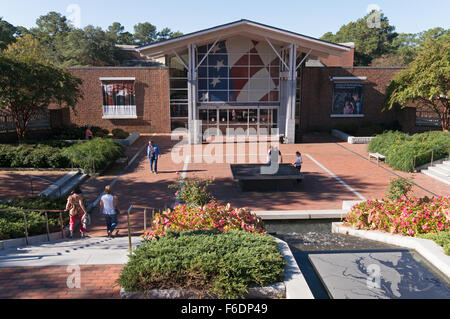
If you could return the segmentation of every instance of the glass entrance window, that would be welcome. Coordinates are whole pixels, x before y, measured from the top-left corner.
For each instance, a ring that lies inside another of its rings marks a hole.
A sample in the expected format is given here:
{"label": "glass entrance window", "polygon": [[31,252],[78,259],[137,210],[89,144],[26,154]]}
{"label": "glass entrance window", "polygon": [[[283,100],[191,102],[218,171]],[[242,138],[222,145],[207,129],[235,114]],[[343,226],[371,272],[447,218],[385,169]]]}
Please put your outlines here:
{"label": "glass entrance window", "polygon": [[230,124],[247,124],[248,122],[248,110],[246,109],[233,109],[231,110],[230,111]]}
{"label": "glass entrance window", "polygon": [[250,125],[254,125],[258,124],[258,110],[256,109],[250,109],[249,112],[249,123]]}
{"label": "glass entrance window", "polygon": [[217,125],[218,120],[217,117],[217,110],[213,109],[215,110],[208,110],[208,124],[211,125]]}
{"label": "glass entrance window", "polygon": [[228,110],[219,110],[219,121],[220,125],[227,125],[228,123]]}

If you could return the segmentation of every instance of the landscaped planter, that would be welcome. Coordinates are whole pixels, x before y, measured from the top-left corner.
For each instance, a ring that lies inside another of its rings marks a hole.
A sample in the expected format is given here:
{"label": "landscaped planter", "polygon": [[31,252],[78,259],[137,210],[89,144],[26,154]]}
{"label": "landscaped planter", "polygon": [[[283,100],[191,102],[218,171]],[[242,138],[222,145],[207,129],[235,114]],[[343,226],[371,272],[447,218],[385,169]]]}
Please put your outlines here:
{"label": "landscaped planter", "polygon": [[[207,297],[199,295],[197,291],[185,289],[159,289],[150,290],[145,294],[138,292],[127,292],[122,288],[120,292],[122,299],[215,299],[213,296]],[[286,287],[284,283],[285,282],[281,282],[270,285],[266,287],[256,287],[250,288],[248,293],[245,299],[267,299],[286,298]]]}
{"label": "landscaped planter", "polygon": [[[279,246],[279,250],[286,262],[284,273],[284,282],[275,283],[265,287],[250,287],[246,299],[276,299],[280,298],[295,299],[314,299],[313,295],[297,264],[287,243],[277,238],[275,239]],[[133,291],[128,292],[121,288],[120,293],[122,299],[198,299],[200,294],[196,291],[185,289],[156,289],[150,290],[145,293]],[[202,299],[206,299],[204,296]]]}

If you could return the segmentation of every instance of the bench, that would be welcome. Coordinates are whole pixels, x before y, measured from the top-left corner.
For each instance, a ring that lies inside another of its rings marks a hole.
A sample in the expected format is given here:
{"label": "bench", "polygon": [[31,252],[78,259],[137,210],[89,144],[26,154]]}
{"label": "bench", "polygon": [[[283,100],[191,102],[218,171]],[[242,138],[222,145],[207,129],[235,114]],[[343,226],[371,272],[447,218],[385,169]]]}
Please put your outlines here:
{"label": "bench", "polygon": [[376,158],[377,160],[377,164],[379,167],[379,162],[381,161],[385,161],[386,158],[387,157],[379,153],[369,153],[369,160],[370,162],[371,158]]}

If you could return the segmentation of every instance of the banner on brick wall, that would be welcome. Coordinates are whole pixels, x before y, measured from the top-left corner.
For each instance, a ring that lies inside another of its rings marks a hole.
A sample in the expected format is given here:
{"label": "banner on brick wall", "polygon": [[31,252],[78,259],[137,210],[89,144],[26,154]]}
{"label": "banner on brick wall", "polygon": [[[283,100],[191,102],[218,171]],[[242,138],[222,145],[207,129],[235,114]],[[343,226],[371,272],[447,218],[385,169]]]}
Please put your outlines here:
{"label": "banner on brick wall", "polygon": [[332,115],[352,115],[363,114],[364,83],[334,83],[333,102],[332,111]]}
{"label": "banner on brick wall", "polygon": [[135,105],[135,94],[134,81],[102,81],[103,97],[103,106],[131,106]]}

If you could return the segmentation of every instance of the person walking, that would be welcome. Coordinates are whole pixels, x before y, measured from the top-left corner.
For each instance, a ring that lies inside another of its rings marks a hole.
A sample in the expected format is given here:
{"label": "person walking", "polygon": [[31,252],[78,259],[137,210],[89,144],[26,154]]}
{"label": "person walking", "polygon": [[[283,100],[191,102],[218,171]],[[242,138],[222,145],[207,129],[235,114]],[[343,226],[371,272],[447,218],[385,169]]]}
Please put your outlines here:
{"label": "person walking", "polygon": [[77,220],[79,220],[81,238],[85,238],[86,232],[85,223],[83,223],[83,217],[88,214],[84,205],[82,196],[82,192],[79,186],[76,186],[72,192],[72,194],[68,197],[66,206],[65,211],[68,211],[70,217],[69,222],[70,228],[70,233],[69,238],[73,238],[73,233],[75,225]]}
{"label": "person walking", "polygon": [[86,140],[92,140],[94,136],[92,131],[91,130],[91,126],[88,126],[86,130],[85,135]]}
{"label": "person walking", "polygon": [[[114,238],[113,232],[118,224],[118,216],[119,211],[117,207],[118,207],[118,198],[112,194],[111,186],[105,186],[105,195],[102,196],[99,203],[99,207],[100,213],[104,215],[106,223],[108,237]],[[119,234],[117,230],[116,235]]]}
{"label": "person walking", "polygon": [[150,169],[154,174],[158,174],[157,167],[158,160],[161,153],[157,145],[152,141],[150,141],[147,150],[147,156],[149,159],[150,165]]}
{"label": "person walking", "polygon": [[297,151],[296,154],[297,157],[295,162],[293,164],[300,174],[302,166],[303,162],[302,156],[300,152]]}
{"label": "person walking", "polygon": [[[293,164],[298,171],[299,174],[301,174],[301,172],[303,161],[301,153],[298,150],[296,153],[296,160]],[[301,181],[301,179],[297,179],[297,183],[298,185]]]}

